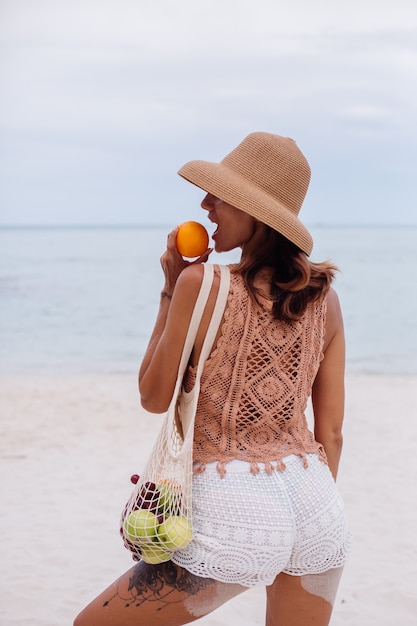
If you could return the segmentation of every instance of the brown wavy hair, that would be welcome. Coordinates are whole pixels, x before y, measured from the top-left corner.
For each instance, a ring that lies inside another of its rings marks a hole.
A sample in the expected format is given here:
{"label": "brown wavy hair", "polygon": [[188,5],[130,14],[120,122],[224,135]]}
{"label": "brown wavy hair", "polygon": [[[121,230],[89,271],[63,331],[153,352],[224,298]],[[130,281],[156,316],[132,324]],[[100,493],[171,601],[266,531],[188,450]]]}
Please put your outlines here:
{"label": "brown wavy hair", "polygon": [[273,302],[272,313],[275,319],[290,322],[300,319],[304,313],[309,302],[316,300],[329,289],[338,269],[334,264],[329,261],[318,263],[311,262],[305,253],[281,234],[265,225],[265,236],[261,245],[256,247],[256,253],[243,258],[238,267],[238,271],[242,274],[249,291],[254,298],[258,300],[259,291],[255,285],[255,278],[259,271],[266,267],[271,268],[272,272],[270,287],[270,296]]}

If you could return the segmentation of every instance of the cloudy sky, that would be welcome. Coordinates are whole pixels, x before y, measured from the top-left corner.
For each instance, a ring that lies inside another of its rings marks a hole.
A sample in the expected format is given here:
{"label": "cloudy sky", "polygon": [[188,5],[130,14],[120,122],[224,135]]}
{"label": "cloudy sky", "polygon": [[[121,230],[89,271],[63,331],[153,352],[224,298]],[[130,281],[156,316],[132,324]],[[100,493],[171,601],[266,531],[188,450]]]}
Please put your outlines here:
{"label": "cloudy sky", "polygon": [[0,224],[169,224],[197,217],[201,193],[175,174],[183,162],[196,158],[219,161],[250,131],[263,130],[293,137],[309,159],[314,174],[302,215],[306,224],[417,224],[417,13],[414,0],[211,0],[207,3],[191,0],[0,0]]}

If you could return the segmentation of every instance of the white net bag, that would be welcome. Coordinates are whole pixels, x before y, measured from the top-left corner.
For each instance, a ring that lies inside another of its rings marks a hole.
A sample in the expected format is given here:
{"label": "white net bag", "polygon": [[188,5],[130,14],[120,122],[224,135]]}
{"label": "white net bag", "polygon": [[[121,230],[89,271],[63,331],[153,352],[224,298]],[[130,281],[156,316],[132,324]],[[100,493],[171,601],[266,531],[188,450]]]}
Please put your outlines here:
{"label": "white net bag", "polygon": [[190,323],[181,359],[173,398],[149,458],[122,513],[120,531],[126,548],[130,550],[134,559],[156,564],[169,560],[173,552],[187,546],[192,538],[192,495],[194,419],[199,395],[201,371],[210,352],[222,317],[229,289],[230,278],[228,268],[220,265],[220,285],[214,310],[204,342],[197,368],[195,384],[191,392],[186,393],[182,388],[182,380],[193,346],[196,334],[212,284],[214,275],[213,266],[205,264],[203,280]]}

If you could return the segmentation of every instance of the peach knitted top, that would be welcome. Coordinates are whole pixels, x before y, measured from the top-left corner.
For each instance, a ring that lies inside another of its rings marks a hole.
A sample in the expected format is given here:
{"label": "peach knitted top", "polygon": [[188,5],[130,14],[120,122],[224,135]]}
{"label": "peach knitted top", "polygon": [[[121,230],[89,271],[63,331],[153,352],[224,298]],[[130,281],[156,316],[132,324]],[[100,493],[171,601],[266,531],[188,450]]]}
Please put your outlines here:
{"label": "peach knitted top", "polygon": [[[321,360],[327,299],[325,296],[309,304],[303,317],[298,321],[291,323],[274,320],[269,310],[254,301],[248,292],[241,276],[232,271],[230,288],[220,337],[215,348],[204,366],[195,423],[193,454],[196,472],[204,471],[206,462],[217,461],[217,468],[221,476],[225,474],[227,461],[238,459],[250,462],[250,470],[256,474],[259,470],[259,463],[265,464],[265,471],[271,472],[275,469],[285,469],[284,457],[291,454],[300,455],[307,466],[306,453],[316,453],[326,463],[325,451],[309,430],[305,416],[307,402]],[[194,385],[195,369],[190,366],[185,373],[184,386],[188,391]]]}

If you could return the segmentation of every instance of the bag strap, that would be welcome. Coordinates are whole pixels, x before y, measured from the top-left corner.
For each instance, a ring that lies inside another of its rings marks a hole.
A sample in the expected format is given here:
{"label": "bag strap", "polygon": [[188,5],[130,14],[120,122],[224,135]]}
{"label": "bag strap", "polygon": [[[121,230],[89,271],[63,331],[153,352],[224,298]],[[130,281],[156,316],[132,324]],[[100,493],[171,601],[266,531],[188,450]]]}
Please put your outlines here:
{"label": "bag strap", "polygon": [[[170,407],[176,404],[183,378],[195,341],[196,336],[214,279],[214,266],[211,264],[203,264],[204,271],[203,278],[199,293],[194,308],[187,333],[180,362],[177,379]],[[204,363],[211,350],[225,307],[230,284],[230,269],[226,266],[220,266],[220,283],[215,306],[206,336],[204,340],[202,349],[197,367],[196,379],[196,383],[198,383]]]}
{"label": "bag strap", "polygon": [[220,283],[215,306],[212,315],[208,329],[203,344],[197,368],[196,377],[196,382],[199,380],[204,364],[210,353],[223,315],[230,287],[230,269],[226,266],[219,266],[220,270]]}
{"label": "bag strap", "polygon": [[179,366],[176,383],[170,405],[170,407],[176,403],[178,395],[184,374],[187,365],[194,345],[195,339],[198,329],[208,298],[212,284],[214,275],[214,270],[212,265],[203,264],[204,271],[202,281],[197,299],[195,303],[184,344]]}
{"label": "bag strap", "polygon": [[[204,365],[213,345],[225,308],[230,285],[230,271],[228,267],[220,265],[220,282],[215,305],[213,311],[201,351],[197,366],[196,376],[192,390],[187,393],[183,391],[181,396],[185,404],[182,404],[181,424],[182,428],[182,434],[181,436],[183,443],[180,449],[170,449],[170,455],[178,461],[189,453],[187,452],[192,449],[194,436],[194,423],[200,391],[200,380]],[[169,408],[169,414],[174,414],[178,396],[182,382],[183,373],[178,378],[174,394],[173,400]],[[214,276],[213,265],[207,273],[207,283],[211,285]],[[168,428],[174,428],[175,419],[170,419]],[[198,326],[193,331],[194,339],[197,332]],[[188,357],[185,364],[188,363]]]}

